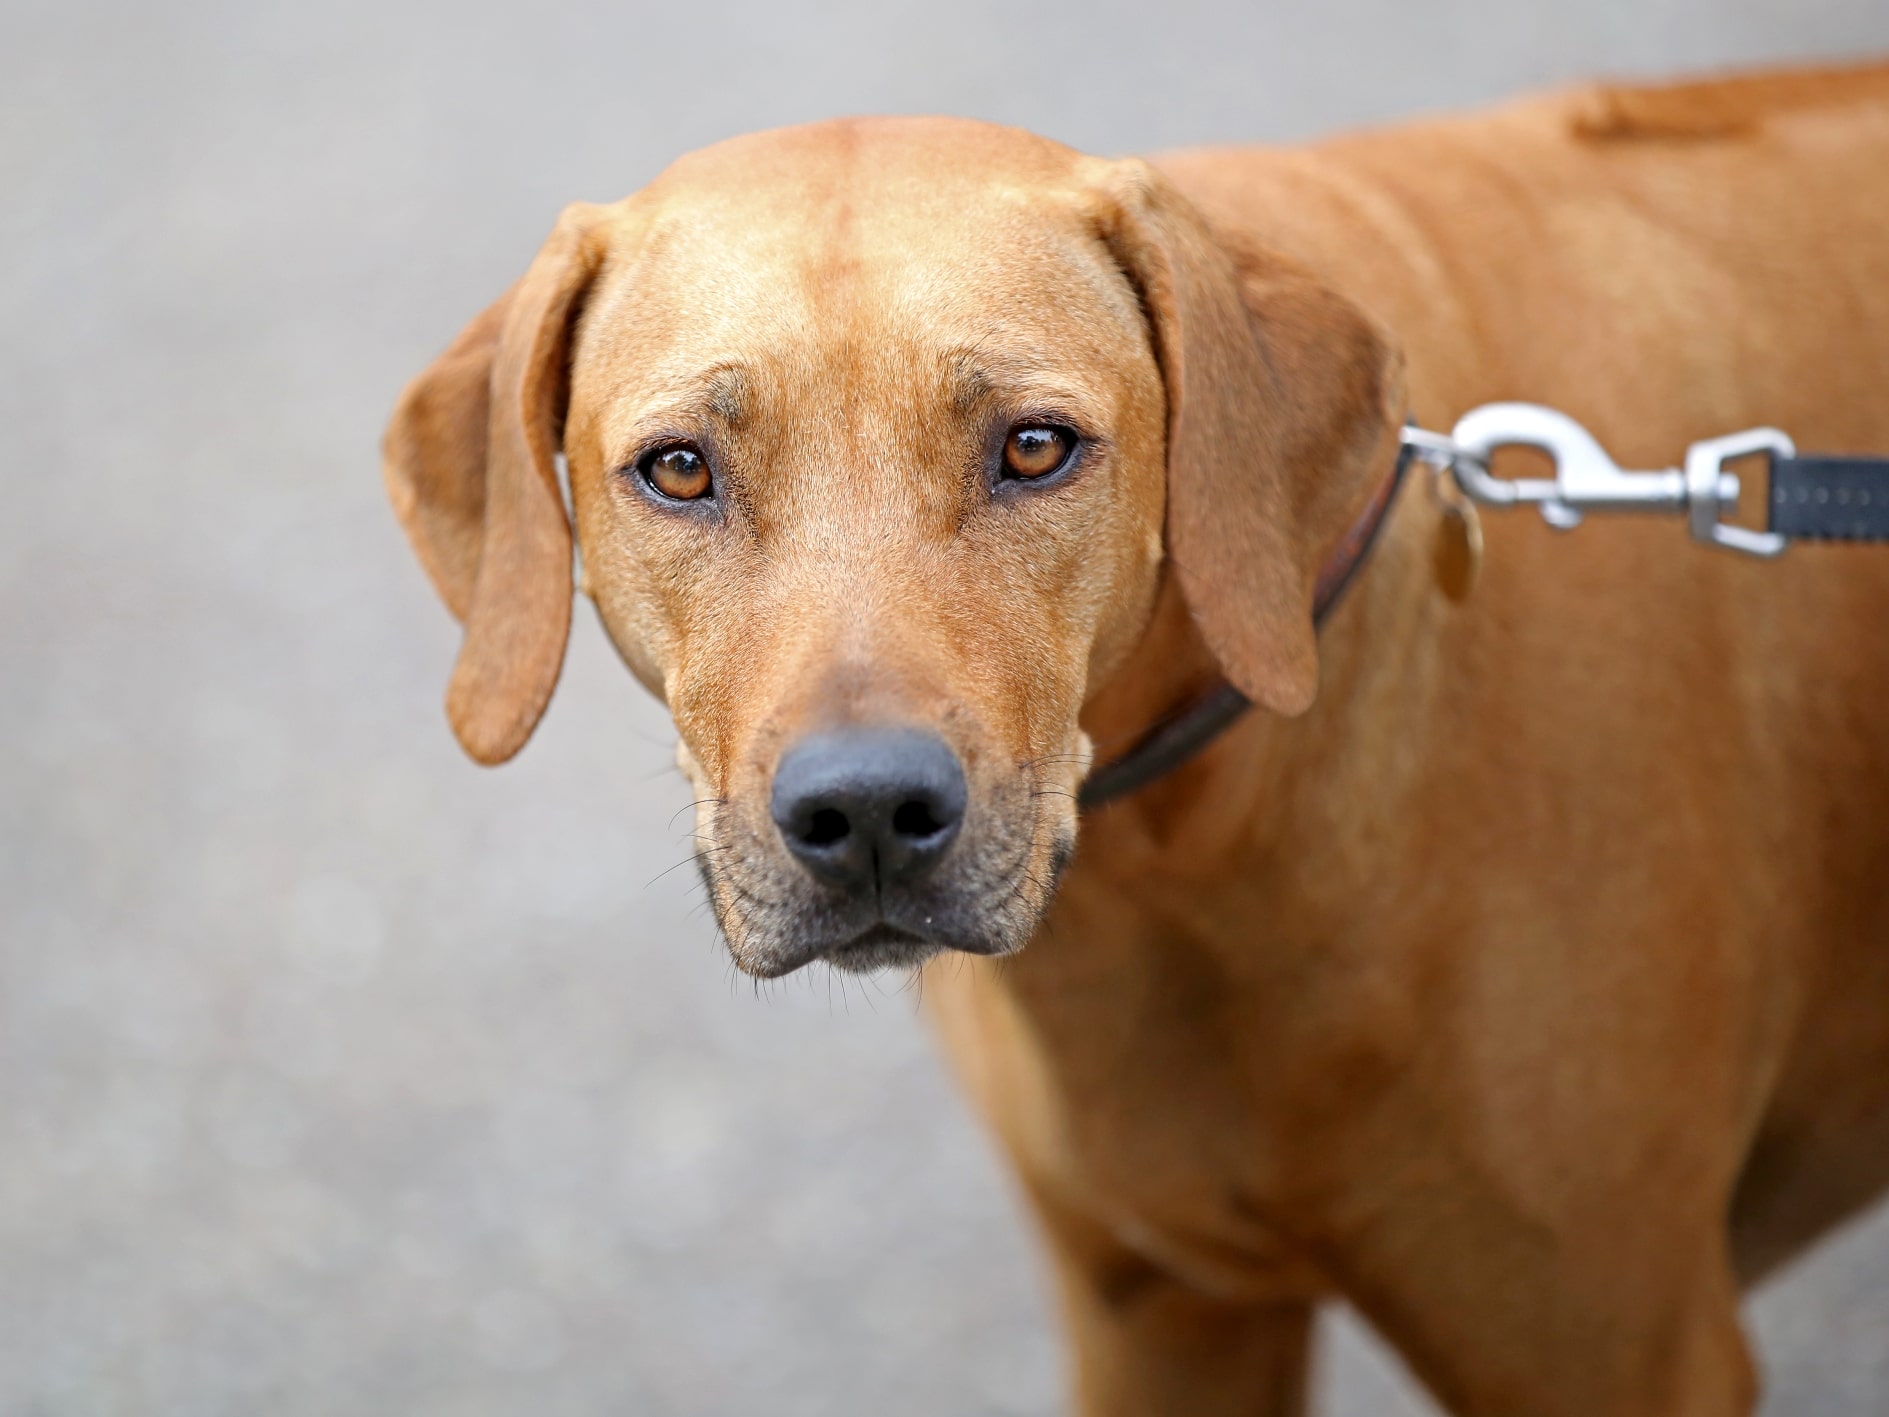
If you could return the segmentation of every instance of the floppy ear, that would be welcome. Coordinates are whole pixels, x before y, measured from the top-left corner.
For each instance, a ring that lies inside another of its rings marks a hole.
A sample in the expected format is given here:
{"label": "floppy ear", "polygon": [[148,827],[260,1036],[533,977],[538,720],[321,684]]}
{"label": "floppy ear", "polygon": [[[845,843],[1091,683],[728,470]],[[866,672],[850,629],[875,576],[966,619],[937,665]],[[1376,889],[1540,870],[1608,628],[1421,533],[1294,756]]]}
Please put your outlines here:
{"label": "floppy ear", "polygon": [[598,208],[579,204],[567,208],[522,280],[483,313],[404,391],[383,440],[385,478],[391,500],[422,565],[466,633],[447,692],[448,718],[464,750],[480,763],[495,764],[512,757],[530,736],[547,704],[561,669],[571,616],[572,536],[555,465],[568,393],[567,345],[576,310],[600,259],[593,236]]}
{"label": "floppy ear", "polygon": [[1190,613],[1229,680],[1248,698],[1287,715],[1309,707],[1318,686],[1312,603],[1319,569],[1389,468],[1401,415],[1400,362],[1388,343],[1363,313],[1284,257],[1255,248],[1229,249],[1185,198],[1148,165],[1133,160],[1113,165],[1102,208],[1102,235],[1142,299],[1168,398],[1167,535],[1169,553]]}

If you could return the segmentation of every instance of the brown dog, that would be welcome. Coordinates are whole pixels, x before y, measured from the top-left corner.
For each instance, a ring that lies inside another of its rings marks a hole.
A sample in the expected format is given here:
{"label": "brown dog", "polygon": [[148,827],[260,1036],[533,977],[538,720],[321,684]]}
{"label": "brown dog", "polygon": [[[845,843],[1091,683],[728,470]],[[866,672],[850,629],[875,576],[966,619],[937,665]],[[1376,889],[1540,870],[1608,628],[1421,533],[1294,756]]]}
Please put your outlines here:
{"label": "brown dog", "polygon": [[[1677,524],[1599,520],[1560,538],[1523,513],[1489,520],[1486,574],[1461,606],[1437,592],[1434,500],[1407,487],[1367,568],[1316,641],[1309,612],[1318,569],[1387,475],[1406,412],[1434,429],[1497,397],[1549,402],[1587,423],[1627,466],[1669,466],[1689,440],[1770,422],[1817,450],[1889,452],[1889,68],[1575,94],[1315,147],[1102,162],[1018,132],[943,119],[839,122],[742,139],[690,157],[623,203],[569,208],[526,275],[407,390],[386,440],[390,490],[423,563],[466,631],[447,706],[467,751],[495,763],[523,745],[556,681],[570,616],[572,548],[554,457],[566,453],[587,590],[629,667],[672,708],[701,808],[704,877],[741,968],[917,966],[945,949],[1008,959],[928,970],[926,987],[959,1070],[1014,1159],[1052,1242],[1087,1414],[1300,1412],[1310,1317],[1324,1295],[1353,1299],[1453,1411],[1482,1414],[1735,1414],[1755,1400],[1737,1294],[1889,1182],[1889,553],[1804,547],[1769,565],[1690,545]],[[1129,740],[1223,674],[1263,707],[1177,772],[1080,822],[1073,794],[1095,752]]]}

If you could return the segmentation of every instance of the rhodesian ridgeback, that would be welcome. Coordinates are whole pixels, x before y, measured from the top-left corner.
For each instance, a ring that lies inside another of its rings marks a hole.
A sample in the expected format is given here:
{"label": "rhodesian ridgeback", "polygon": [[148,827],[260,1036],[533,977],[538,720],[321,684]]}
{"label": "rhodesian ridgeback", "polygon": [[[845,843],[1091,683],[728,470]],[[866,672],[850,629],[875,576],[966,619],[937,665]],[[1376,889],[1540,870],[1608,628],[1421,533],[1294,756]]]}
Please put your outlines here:
{"label": "rhodesian ridgeback", "polygon": [[[406,390],[385,442],[390,493],[427,573],[465,629],[447,710],[467,752],[495,764],[525,743],[560,673],[581,545],[582,586],[630,670],[673,711],[716,916],[741,970],[917,968],[955,1067],[1015,1165],[1054,1256],[1084,1414],[1300,1413],[1315,1305],[1347,1297],[1458,1414],[1741,1414],[1756,1401],[1738,1294],[1889,1184],[1889,554],[1809,546],[1766,564],[1691,544],[1671,523],[1599,518],[1564,536],[1519,513],[1489,517],[1479,580],[1439,589],[1448,508],[1411,478],[1341,605],[1314,631],[1319,575],[1388,481],[1406,417],[1434,429],[1493,398],[1549,403],[1586,423],[1629,466],[1669,466],[1689,441],[1765,422],[1830,452],[1889,452],[1889,67],[1579,91],[1319,144],[1103,161],[1012,129],[945,119],[852,119],[742,138],[687,157],[621,203],[570,206],[523,277]],[[1185,764],[1112,805],[1083,812],[1076,795],[1093,766],[1224,678],[1257,707]]]}

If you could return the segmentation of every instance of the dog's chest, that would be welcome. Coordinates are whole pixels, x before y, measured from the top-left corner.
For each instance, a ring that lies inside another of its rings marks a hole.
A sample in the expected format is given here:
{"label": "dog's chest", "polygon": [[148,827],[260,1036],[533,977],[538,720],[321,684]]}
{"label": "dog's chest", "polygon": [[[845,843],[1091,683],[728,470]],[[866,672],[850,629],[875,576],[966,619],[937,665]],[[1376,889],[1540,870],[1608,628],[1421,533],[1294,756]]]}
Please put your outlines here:
{"label": "dog's chest", "polygon": [[1298,1236],[1318,1227],[1314,1210],[1289,1198],[1294,1188],[1269,1126],[1241,1094],[1231,1070],[1201,1068],[1165,1102],[1129,1083],[1113,1094],[1088,1088],[1054,1101],[1060,1117],[1031,1126],[1021,1145],[1082,1211],[1109,1230],[1119,1244],[1205,1292],[1253,1301],[1291,1297],[1324,1287]]}
{"label": "dog's chest", "polygon": [[1275,1066],[1275,1050],[1254,1033],[1266,1024],[1234,994],[1166,985],[1136,999],[1119,986],[1097,991],[1072,978],[1041,994],[1016,980],[977,979],[967,969],[955,982],[927,988],[951,1057],[982,1112],[1039,1194],[1104,1228],[1119,1244],[1205,1291],[1257,1300],[1304,1294],[1324,1287],[1303,1240],[1320,1232],[1335,1173],[1325,1163],[1350,1149],[1338,1135],[1346,1112],[1329,1107]]}

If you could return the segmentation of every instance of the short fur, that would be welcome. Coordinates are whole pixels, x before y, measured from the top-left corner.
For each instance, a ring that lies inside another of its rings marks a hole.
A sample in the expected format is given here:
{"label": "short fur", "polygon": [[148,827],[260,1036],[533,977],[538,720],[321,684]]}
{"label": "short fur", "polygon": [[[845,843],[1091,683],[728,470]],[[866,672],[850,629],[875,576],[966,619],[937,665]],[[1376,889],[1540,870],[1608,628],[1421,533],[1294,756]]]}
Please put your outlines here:
{"label": "short fur", "polygon": [[[1011,957],[928,968],[925,993],[963,1080],[1015,1162],[1056,1258],[1085,1414],[1302,1412],[1312,1307],[1348,1296],[1455,1413],[1730,1416],[1755,1403],[1737,1295],[1889,1184],[1889,555],[1805,546],[1768,565],[1688,545],[1677,523],[1597,519],[1562,537],[1525,515],[1489,516],[1483,580],[1461,606],[1436,589],[1433,500],[1406,488],[1371,564],[1315,642],[1309,588],[1322,558],[1384,475],[1404,412],[1435,428],[1494,398],[1544,401],[1584,421],[1626,465],[1668,466],[1692,439],[1770,422],[1816,450],[1889,452],[1889,68],[1577,92],[1301,149],[1218,150],[1112,164],[1012,131],[946,120],[853,120],[742,139],[690,157],[622,204],[571,208],[526,277],[407,391],[386,441],[389,486],[420,557],[467,633],[449,699],[453,728],[481,762],[515,753],[549,699],[568,627],[571,546],[551,454],[563,438],[590,596],[630,667],[672,707],[701,807],[705,877],[737,962],[752,972],[916,962],[940,948]],[[767,819],[767,788],[782,748],[810,730],[859,720],[916,723],[942,734],[966,765],[972,808],[942,874],[881,910],[920,944],[852,950],[875,920],[797,871]],[[1093,754],[1126,741],[1222,673],[1266,706],[1174,775],[1079,824],[1071,797]],[[1085,434],[1083,462],[1054,488],[992,486],[990,453],[1015,421],[1053,416]],[[635,479],[639,451],[683,437],[717,464],[713,505],[662,506]]]}

